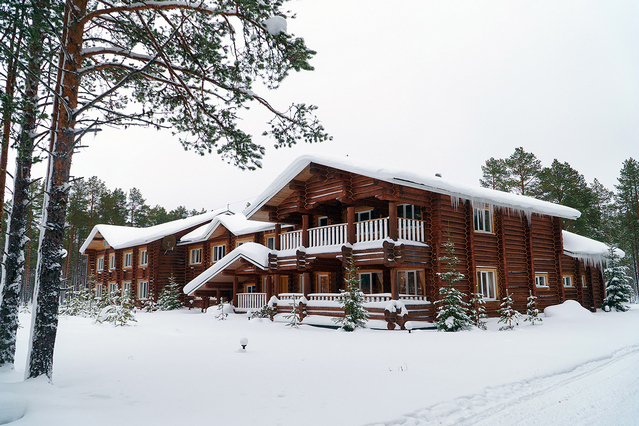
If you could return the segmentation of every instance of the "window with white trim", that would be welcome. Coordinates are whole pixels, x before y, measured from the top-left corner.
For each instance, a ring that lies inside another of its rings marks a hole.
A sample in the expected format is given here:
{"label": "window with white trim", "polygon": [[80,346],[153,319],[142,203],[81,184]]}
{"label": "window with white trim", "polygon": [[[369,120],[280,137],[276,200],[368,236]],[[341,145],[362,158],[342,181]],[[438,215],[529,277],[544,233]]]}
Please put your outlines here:
{"label": "window with white trim", "polygon": [[496,275],[494,269],[480,269],[478,268],[476,273],[477,275],[477,291],[481,295],[483,299],[492,300],[497,300],[497,296]]}
{"label": "window with white trim", "polygon": [[104,295],[103,291],[103,285],[101,284],[97,284],[95,287],[96,298],[101,299],[103,296]]}
{"label": "window with white trim", "polygon": [[328,293],[329,291],[329,275],[327,274],[318,274],[316,278],[317,284],[317,292],[320,293]]}
{"label": "window with white trim", "polygon": [[140,266],[144,266],[148,265],[148,253],[146,249],[142,249],[139,253],[139,264]]}
{"label": "window with white trim", "polygon": [[474,207],[474,231],[481,232],[492,233],[491,211],[489,206],[482,207]]}
{"label": "window with white trim", "polygon": [[585,288],[587,287],[586,276],[584,275],[581,276],[582,283],[582,287]]}
{"label": "window with white trim", "polygon": [[123,268],[132,268],[133,254],[132,252],[126,252],[128,253],[124,253],[124,263]]}
{"label": "window with white trim", "polygon": [[212,249],[212,262],[216,262],[222,259],[225,255],[225,245],[217,245],[219,246],[214,246]]}
{"label": "window with white trim", "polygon": [[266,247],[272,250],[274,250],[275,244],[275,237],[267,237],[266,242]]}
{"label": "window with white trim", "polygon": [[127,294],[129,298],[131,295],[131,282],[124,282],[122,283],[123,291],[123,296]]}
{"label": "window with white trim", "polygon": [[202,248],[198,248],[196,249],[191,249],[190,252],[190,263],[191,265],[196,264],[201,264],[202,262]]}
{"label": "window with white trim", "polygon": [[397,214],[398,218],[421,220],[422,216],[421,215],[421,211],[420,207],[415,205],[409,204],[398,204],[397,207]]}
{"label": "window with white trim", "polygon": [[382,276],[381,272],[358,272],[359,286],[360,290],[365,294],[383,293],[382,280]]}
{"label": "window with white trim", "polygon": [[103,271],[104,269],[104,256],[102,256],[97,258],[97,268],[96,266],[97,271]]}
{"label": "window with white trim", "polygon": [[548,275],[547,273],[538,273],[540,274],[535,274],[535,283],[536,287],[547,287],[549,286]]}
{"label": "window with white trim", "polygon": [[110,295],[116,293],[118,290],[118,284],[116,283],[109,283],[108,290]]}
{"label": "window with white trim", "polygon": [[148,281],[143,281],[138,283],[138,299],[145,300],[143,299],[148,299],[149,293],[149,285]]}
{"label": "window with white trim", "polygon": [[317,226],[319,227],[328,226],[328,217],[326,216],[322,216],[317,218]]}
{"label": "window with white trim", "polygon": [[116,258],[115,254],[111,254],[109,257],[109,269],[112,270],[116,268]]}
{"label": "window with white trim", "polygon": [[256,293],[256,285],[246,285],[245,289],[245,293]]}
{"label": "window with white trim", "polygon": [[369,220],[373,219],[373,210],[371,209],[369,210],[355,212],[355,222],[360,222]]}
{"label": "window with white trim", "polygon": [[424,286],[423,271],[419,270],[401,270],[397,272],[397,280],[399,287],[399,293],[405,295],[424,295]]}
{"label": "window with white trim", "polygon": [[562,278],[564,287],[573,287],[573,283],[572,276],[563,276]]}

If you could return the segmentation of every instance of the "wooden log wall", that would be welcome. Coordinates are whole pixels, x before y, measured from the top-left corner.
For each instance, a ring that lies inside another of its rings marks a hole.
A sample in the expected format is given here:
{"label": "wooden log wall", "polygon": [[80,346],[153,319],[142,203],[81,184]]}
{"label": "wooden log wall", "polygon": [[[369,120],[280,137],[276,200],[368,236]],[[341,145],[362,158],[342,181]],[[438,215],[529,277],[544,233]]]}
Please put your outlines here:
{"label": "wooden log wall", "polygon": [[540,287],[536,287],[537,297],[537,307],[541,310],[548,306],[558,304],[562,302],[557,284],[561,277],[557,277],[558,271],[558,266],[555,260],[555,240],[553,231],[554,227],[551,217],[549,217],[532,214],[532,227],[531,231],[533,251],[533,259],[534,269],[536,274],[545,273],[548,275],[548,287],[544,288]]}

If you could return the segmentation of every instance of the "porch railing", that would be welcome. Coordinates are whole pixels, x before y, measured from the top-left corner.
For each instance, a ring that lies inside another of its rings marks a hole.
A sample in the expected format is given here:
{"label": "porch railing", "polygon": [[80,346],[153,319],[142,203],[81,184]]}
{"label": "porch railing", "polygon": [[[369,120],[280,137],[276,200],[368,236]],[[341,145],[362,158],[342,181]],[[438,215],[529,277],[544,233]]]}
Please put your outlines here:
{"label": "porch railing", "polygon": [[424,222],[422,221],[411,219],[398,218],[398,235],[400,239],[419,242],[424,242],[424,230],[425,232]]}
{"label": "porch railing", "polygon": [[266,297],[266,293],[238,293],[237,296],[238,302],[237,300],[238,306],[235,308],[242,309],[259,309],[263,307],[267,302]]}
{"label": "porch railing", "polygon": [[[338,293],[315,293],[313,294],[309,294],[308,299],[310,301],[334,302],[341,303],[342,294]],[[365,303],[374,302],[382,302],[392,300],[392,295],[389,293],[380,293],[378,294],[364,294],[363,297]]]}
{"label": "porch railing", "polygon": [[302,242],[302,229],[297,231],[292,231],[284,233],[280,235],[280,249],[285,250],[294,249],[300,247]]}
{"label": "porch railing", "polygon": [[388,237],[388,218],[384,218],[380,219],[374,219],[355,223],[356,229],[356,243],[380,240],[384,239]]}
{"label": "porch railing", "polygon": [[310,247],[318,247],[334,245],[341,245],[347,243],[347,224],[338,224],[332,225],[309,229],[309,241]]}

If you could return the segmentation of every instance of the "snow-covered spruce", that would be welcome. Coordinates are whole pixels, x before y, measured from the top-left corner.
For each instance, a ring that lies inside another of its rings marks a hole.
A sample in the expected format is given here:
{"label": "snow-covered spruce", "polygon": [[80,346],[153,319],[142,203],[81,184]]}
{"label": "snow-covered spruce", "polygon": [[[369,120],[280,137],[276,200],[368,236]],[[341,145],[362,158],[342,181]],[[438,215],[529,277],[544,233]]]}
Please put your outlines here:
{"label": "snow-covered spruce", "polygon": [[536,307],[536,301],[537,297],[532,294],[532,291],[530,291],[530,295],[527,299],[527,310],[526,315],[524,321],[529,322],[533,325],[537,322],[542,322],[543,320],[539,315],[539,311]]}
{"label": "snow-covered spruce", "polygon": [[299,313],[299,309],[298,305],[299,303],[294,296],[291,302],[291,312],[284,317],[289,321],[286,325],[292,328],[298,328],[301,323],[301,319]]}
{"label": "snow-covered spruce", "polygon": [[365,328],[367,323],[369,314],[364,307],[364,297],[359,287],[360,283],[358,277],[354,259],[352,256],[348,262],[347,274],[345,279],[346,290],[341,290],[341,302],[345,317],[333,319],[344,331],[353,331],[358,328]]}
{"label": "snow-covered spruce", "polygon": [[478,292],[478,287],[475,293],[471,293],[470,297],[470,301],[469,316],[473,324],[480,329],[485,330],[487,329],[486,322],[485,320],[488,318],[485,307],[485,301],[482,294]]}
{"label": "snow-covered spruce", "polygon": [[449,234],[448,241],[442,244],[446,252],[445,256],[439,257],[440,261],[445,262],[447,271],[442,273],[437,273],[441,280],[448,284],[439,289],[440,299],[434,302],[437,306],[437,311],[436,322],[438,330],[453,332],[468,329],[473,323],[468,314],[468,307],[469,303],[463,300],[465,295],[456,288],[454,284],[461,281],[465,276],[461,273],[457,271],[458,258],[454,255],[454,245]]}
{"label": "snow-covered spruce", "polygon": [[630,284],[631,280],[628,274],[629,268],[620,264],[620,259],[615,246],[611,244],[608,255],[608,266],[604,272],[606,283],[606,296],[603,301],[602,308],[606,311],[613,310],[624,312],[630,308],[624,304],[629,302],[632,296],[632,288]]}
{"label": "snow-covered spruce", "polygon": [[171,310],[178,309],[182,307],[182,303],[179,298],[181,291],[180,287],[175,278],[173,274],[169,276],[169,280],[168,284],[164,287],[160,293],[158,300],[158,306],[159,310],[166,311]]}
{"label": "snow-covered spruce", "polygon": [[500,315],[498,322],[505,324],[498,329],[501,331],[508,330],[512,330],[519,325],[519,321],[521,314],[517,311],[513,309],[514,302],[512,296],[506,288],[506,296],[502,300],[502,302],[498,311]]}
{"label": "snow-covered spruce", "polygon": [[105,299],[105,306],[100,311],[96,319],[96,322],[103,323],[111,323],[115,326],[122,326],[126,325],[130,322],[137,322],[133,314],[134,304],[132,303],[130,293],[126,290],[122,295],[119,290],[115,290],[108,295]]}
{"label": "snow-covered spruce", "polygon": [[225,310],[225,305],[223,301],[224,300],[220,300],[216,308],[218,312],[215,317],[217,319],[221,321],[226,320],[228,316],[228,314]]}

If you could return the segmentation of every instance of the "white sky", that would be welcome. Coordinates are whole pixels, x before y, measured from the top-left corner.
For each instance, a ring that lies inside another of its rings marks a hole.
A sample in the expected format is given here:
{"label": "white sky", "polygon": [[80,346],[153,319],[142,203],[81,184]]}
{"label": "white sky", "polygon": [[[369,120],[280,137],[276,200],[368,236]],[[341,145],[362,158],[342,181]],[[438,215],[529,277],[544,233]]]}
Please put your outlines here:
{"label": "white sky", "polygon": [[268,95],[281,110],[294,101],[318,104],[318,114],[334,141],[315,145],[301,145],[292,149],[274,150],[272,141],[259,136],[269,115],[256,113],[245,125],[267,149],[261,172],[240,172],[213,155],[202,157],[183,150],[171,133],[146,129],[106,130],[83,141],[88,147],[74,157],[72,175],[88,177],[96,174],[112,189],[138,187],[149,203],[171,209],[180,206],[211,209],[229,204],[238,210],[259,193],[297,156],[308,153],[347,156],[374,164],[401,167],[428,174],[438,172],[451,179],[478,186],[482,164],[490,157],[508,157],[518,145],[536,154],[546,167],[555,159],[568,162],[591,182],[595,177],[612,189],[624,159],[639,157],[639,50],[639,3],[632,0],[573,1],[567,0],[438,1],[298,0],[287,5],[298,14],[296,19],[288,21],[288,32],[305,38],[308,46],[318,52],[312,62],[316,71],[292,74],[279,90]]}

